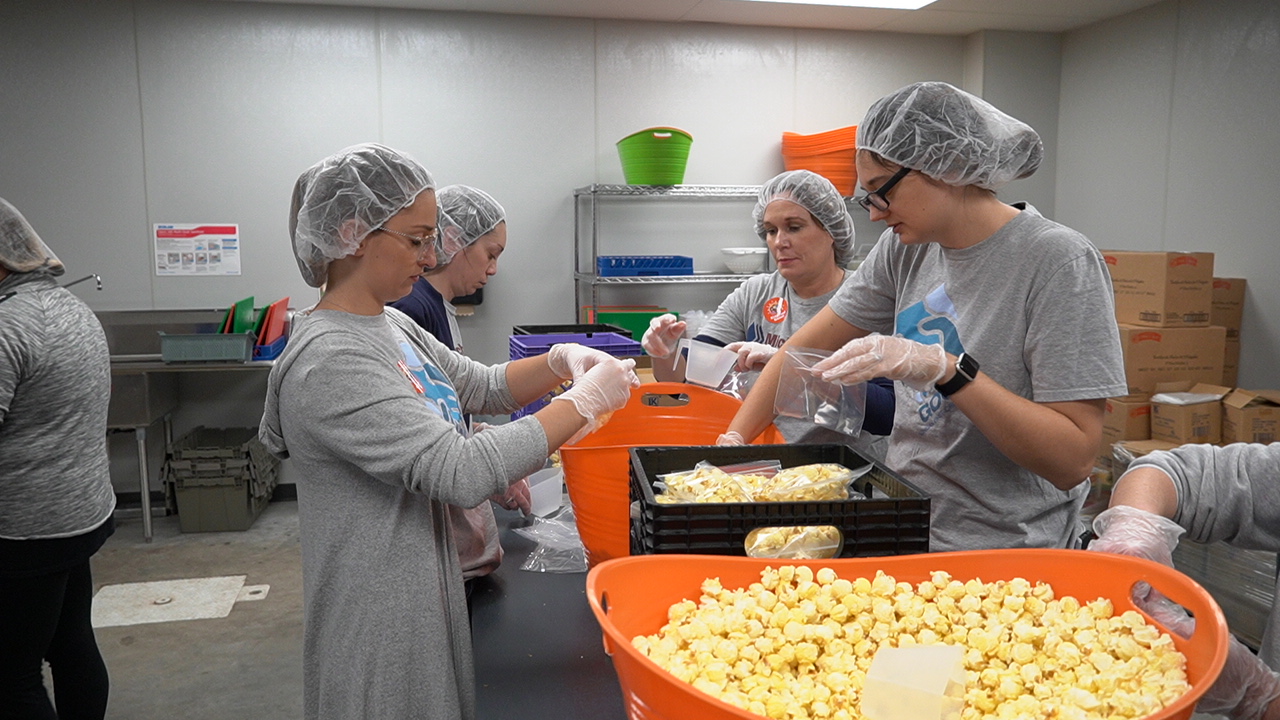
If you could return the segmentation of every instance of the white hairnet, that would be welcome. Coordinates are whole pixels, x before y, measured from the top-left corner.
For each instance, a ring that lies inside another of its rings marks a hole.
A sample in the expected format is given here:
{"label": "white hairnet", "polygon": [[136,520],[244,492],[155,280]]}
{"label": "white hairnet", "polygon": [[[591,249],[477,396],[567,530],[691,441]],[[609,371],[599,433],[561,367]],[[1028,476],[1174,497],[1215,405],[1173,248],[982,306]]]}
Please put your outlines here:
{"label": "white hairnet", "polygon": [[1030,126],[1004,113],[982,99],[943,82],[921,82],[907,86],[876,101],[869,109],[857,132],[858,150],[869,150],[896,164],[913,169],[954,186],[974,185],[993,190],[1034,173],[1043,158],[1043,145],[1039,136]]}
{"label": "white hairnet", "polygon": [[440,218],[438,266],[448,263],[453,256],[493,230],[506,219],[505,210],[491,195],[477,188],[464,185],[451,185],[436,190]]}
{"label": "white hairnet", "polygon": [[9,202],[0,197],[0,264],[12,271],[21,273],[43,271],[51,275],[59,276],[66,272],[63,264],[41,239],[23,215]]}
{"label": "white hairnet", "polygon": [[432,177],[423,166],[403,153],[379,144],[367,143],[350,147],[326,158],[305,171],[295,183],[290,216],[290,230],[295,256],[304,279],[312,288],[325,284],[329,262],[353,254],[365,237],[415,200],[421,192],[435,187]]}
{"label": "white hairnet", "polygon": [[852,218],[842,197],[831,182],[822,176],[807,170],[786,171],[774,177],[761,187],[753,213],[756,233],[764,240],[766,236],[763,219],[767,206],[774,201],[783,200],[794,202],[807,210],[833,238],[837,265],[844,268],[852,258],[854,252],[855,230]]}

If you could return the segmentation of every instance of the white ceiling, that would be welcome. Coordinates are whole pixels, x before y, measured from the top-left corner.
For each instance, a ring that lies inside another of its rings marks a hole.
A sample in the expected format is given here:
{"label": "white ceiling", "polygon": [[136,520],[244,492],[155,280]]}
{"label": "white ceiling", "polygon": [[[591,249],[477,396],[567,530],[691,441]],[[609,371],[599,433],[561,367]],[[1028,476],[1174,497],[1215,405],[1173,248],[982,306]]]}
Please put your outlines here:
{"label": "white ceiling", "polygon": [[1064,32],[1152,5],[1162,0],[939,0],[917,11],[802,5],[780,2],[748,2],[741,0],[283,0],[299,4],[336,5],[462,11],[604,19],[617,19],[671,22],[703,22],[786,27],[956,35],[965,35],[982,30]]}

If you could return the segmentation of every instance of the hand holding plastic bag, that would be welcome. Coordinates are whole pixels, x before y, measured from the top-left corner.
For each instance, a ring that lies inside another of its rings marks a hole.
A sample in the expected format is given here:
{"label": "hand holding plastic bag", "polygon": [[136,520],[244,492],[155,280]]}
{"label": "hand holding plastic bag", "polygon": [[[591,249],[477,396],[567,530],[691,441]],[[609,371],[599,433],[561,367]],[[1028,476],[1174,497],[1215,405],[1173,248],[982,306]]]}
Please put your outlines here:
{"label": "hand holding plastic bag", "polygon": [[675,351],[678,342],[684,333],[687,326],[685,322],[678,320],[675,315],[667,313],[651,319],[649,328],[644,333],[641,343],[644,350],[651,356],[657,358],[667,358]]}
{"label": "hand holding plastic bag", "polygon": [[548,367],[555,375],[563,379],[571,379],[576,380],[596,365],[613,357],[602,351],[575,343],[561,343],[552,346],[547,355]]}
{"label": "hand holding plastic bag", "polygon": [[1097,538],[1090,543],[1089,549],[1138,557],[1158,562],[1169,567],[1174,567],[1172,554],[1184,532],[1183,528],[1168,518],[1133,507],[1118,505],[1102,512],[1093,520],[1093,528]]}
{"label": "hand holding plastic bag", "polygon": [[588,421],[586,426],[569,441],[574,442],[602,427],[613,412],[623,407],[630,400],[631,389],[640,386],[640,381],[634,371],[635,361],[630,359],[624,360],[608,357],[608,361],[600,362],[574,381],[573,385],[563,393],[554,397],[552,401],[571,401],[580,415]]}
{"label": "hand holding plastic bag", "polygon": [[901,381],[917,390],[929,390],[945,373],[947,355],[942,345],[927,345],[900,337],[874,334],[852,340],[813,368],[825,380],[851,385],[879,377]]}
{"label": "hand holding plastic bag", "polygon": [[744,372],[761,369],[779,349],[762,343],[741,341],[728,344],[726,348],[738,354],[735,369],[740,372]]}

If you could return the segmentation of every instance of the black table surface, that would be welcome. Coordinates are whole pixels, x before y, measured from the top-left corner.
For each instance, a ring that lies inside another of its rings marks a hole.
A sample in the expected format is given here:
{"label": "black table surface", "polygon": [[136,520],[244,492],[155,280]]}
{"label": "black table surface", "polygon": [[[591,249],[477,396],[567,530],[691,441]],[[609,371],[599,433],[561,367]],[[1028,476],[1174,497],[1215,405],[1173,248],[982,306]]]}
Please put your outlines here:
{"label": "black table surface", "polygon": [[598,720],[626,720],[626,711],[611,659],[604,653],[601,630],[592,613],[585,594],[586,573],[544,573],[519,570],[536,544],[511,530],[526,523],[517,512],[495,509],[505,556],[499,569],[476,584],[471,600],[478,720],[573,720],[580,718]]}

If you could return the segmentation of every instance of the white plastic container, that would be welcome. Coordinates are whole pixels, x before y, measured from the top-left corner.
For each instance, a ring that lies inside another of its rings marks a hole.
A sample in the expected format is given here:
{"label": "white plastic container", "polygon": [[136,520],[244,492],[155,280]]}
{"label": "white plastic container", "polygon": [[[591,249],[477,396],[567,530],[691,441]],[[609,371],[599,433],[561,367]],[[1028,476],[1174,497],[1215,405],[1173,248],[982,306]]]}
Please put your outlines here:
{"label": "white plastic container", "polygon": [[558,467],[541,469],[528,477],[531,493],[531,514],[541,517],[546,517],[560,508],[563,501],[563,469]]}
{"label": "white plastic container", "polygon": [[895,648],[883,647],[877,651],[864,681],[860,713],[869,720],[958,720],[964,705],[965,674],[962,648],[954,645],[932,645]]}
{"label": "white plastic container", "polygon": [[681,341],[687,343],[688,353],[686,364],[686,381],[712,388],[718,388],[735,362],[738,354],[723,347],[691,339]]}
{"label": "white plastic container", "polygon": [[757,273],[763,271],[767,249],[762,247],[723,247],[721,251],[724,262],[730,271],[738,274]]}

